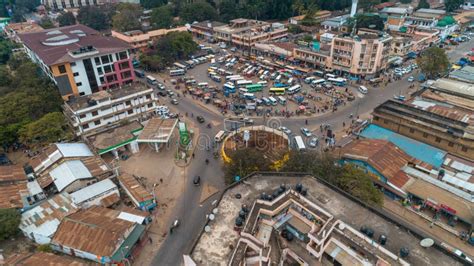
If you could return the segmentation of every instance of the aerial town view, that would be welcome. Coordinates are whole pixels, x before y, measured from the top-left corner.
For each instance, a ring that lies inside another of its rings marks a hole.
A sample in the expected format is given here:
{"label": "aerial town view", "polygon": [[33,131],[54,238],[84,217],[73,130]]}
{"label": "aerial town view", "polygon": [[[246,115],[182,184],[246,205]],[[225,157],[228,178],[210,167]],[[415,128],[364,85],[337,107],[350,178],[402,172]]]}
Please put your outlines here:
{"label": "aerial town view", "polygon": [[201,266],[426,265],[474,265],[474,0],[0,0],[0,265],[74,265]]}

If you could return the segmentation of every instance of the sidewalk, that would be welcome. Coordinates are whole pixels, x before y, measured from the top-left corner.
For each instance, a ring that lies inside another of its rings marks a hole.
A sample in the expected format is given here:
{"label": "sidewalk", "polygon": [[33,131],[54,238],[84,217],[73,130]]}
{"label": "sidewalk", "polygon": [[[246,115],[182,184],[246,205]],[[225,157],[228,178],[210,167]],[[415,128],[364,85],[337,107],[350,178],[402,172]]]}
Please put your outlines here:
{"label": "sidewalk", "polygon": [[440,240],[445,242],[450,245],[461,250],[470,257],[474,257],[474,251],[473,247],[468,244],[464,241],[457,237],[447,232],[443,229],[437,226],[430,227],[430,222],[403,207],[399,202],[385,199],[384,204],[384,209],[392,214],[397,216],[408,222],[412,225],[416,227],[428,235],[431,235]]}

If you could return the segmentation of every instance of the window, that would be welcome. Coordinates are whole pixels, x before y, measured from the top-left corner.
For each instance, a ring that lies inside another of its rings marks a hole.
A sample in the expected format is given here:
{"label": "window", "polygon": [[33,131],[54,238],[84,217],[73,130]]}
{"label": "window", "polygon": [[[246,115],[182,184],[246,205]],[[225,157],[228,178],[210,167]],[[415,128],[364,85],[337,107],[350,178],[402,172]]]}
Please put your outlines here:
{"label": "window", "polygon": [[72,66],[76,66],[76,64],[77,63],[73,62],[69,64]]}
{"label": "window", "polygon": [[60,73],[61,74],[62,74],[66,73],[66,69],[65,65],[60,65],[59,67],[58,65],[58,69]]}
{"label": "window", "polygon": [[78,72],[74,72],[73,75],[75,77],[79,75],[79,73]]}
{"label": "window", "polygon": [[426,138],[428,137],[428,134],[427,133],[423,133],[423,137]]}
{"label": "window", "polygon": [[100,125],[101,123],[101,121],[100,120],[96,120],[95,122],[94,120],[94,125]]}
{"label": "window", "polygon": [[97,70],[100,76],[101,75],[103,74],[103,70],[102,67],[98,67]]}
{"label": "window", "polygon": [[146,95],[146,99],[149,99],[147,100],[151,99],[151,95]]}
{"label": "window", "polygon": [[131,101],[129,100],[128,102],[127,100],[125,104],[128,106],[129,106],[131,105]]}
{"label": "window", "polygon": [[128,61],[126,61],[119,64],[120,71],[121,70],[130,68],[130,65]]}
{"label": "window", "polygon": [[98,111],[93,111],[92,114],[92,116],[97,116],[98,115]]}
{"label": "window", "polygon": [[409,132],[412,133],[414,133],[416,131],[412,128],[410,128]]}
{"label": "window", "polygon": [[88,129],[89,128],[89,124],[85,124],[81,127],[84,129]]}
{"label": "window", "polygon": [[110,65],[106,65],[108,66],[104,66],[104,69],[105,73],[108,73],[112,71],[112,69]]}
{"label": "window", "polygon": [[133,112],[133,109],[129,110],[128,109],[128,114],[133,114],[134,110]]}
{"label": "window", "polygon": [[82,119],[86,117],[86,115],[84,114],[82,114],[78,116],[80,117],[78,118]]}
{"label": "window", "polygon": [[149,107],[147,108],[152,108],[153,107],[153,103],[149,103],[147,106]]}
{"label": "window", "polygon": [[128,58],[127,53],[128,52],[125,51],[121,52],[117,55],[119,55],[119,59],[122,60],[127,59]]}
{"label": "window", "polygon": [[79,86],[77,87],[82,86],[82,82],[78,82],[77,84],[76,82],[76,86]]}
{"label": "window", "polygon": [[126,79],[131,78],[132,74],[131,75],[131,71],[127,71],[122,73],[121,74],[122,79]]}
{"label": "window", "polygon": [[454,143],[453,142],[449,142],[448,145],[449,147],[453,147],[454,145]]}
{"label": "window", "polygon": [[95,57],[94,60],[95,60],[95,64],[97,65],[101,65],[101,62],[99,57]]}
{"label": "window", "polygon": [[439,143],[441,142],[441,138],[437,137],[436,137],[435,141]]}
{"label": "window", "polygon": [[467,152],[468,150],[469,149],[465,146],[462,147],[462,152]]}
{"label": "window", "polygon": [[109,63],[111,60],[109,60],[109,56],[105,55],[103,56],[101,56],[101,60],[103,64]]}

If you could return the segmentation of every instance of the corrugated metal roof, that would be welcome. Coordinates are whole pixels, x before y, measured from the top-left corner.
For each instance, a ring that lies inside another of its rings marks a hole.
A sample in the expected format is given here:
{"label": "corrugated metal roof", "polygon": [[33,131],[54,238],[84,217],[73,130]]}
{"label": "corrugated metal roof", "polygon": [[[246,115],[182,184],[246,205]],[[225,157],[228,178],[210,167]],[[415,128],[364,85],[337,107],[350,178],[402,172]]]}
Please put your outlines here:
{"label": "corrugated metal roof", "polygon": [[0,166],[0,182],[15,181],[13,182],[19,181],[23,181],[27,180],[27,178],[22,166],[18,165],[7,165],[5,166]]}
{"label": "corrugated metal roof", "polygon": [[127,192],[128,191],[135,200],[136,201],[140,203],[149,200],[153,199],[153,195],[147,191],[145,189],[134,177],[128,174],[123,174],[119,176],[118,177],[120,183],[124,188]]}
{"label": "corrugated metal roof", "polygon": [[101,181],[81,189],[71,194],[72,201],[76,204],[80,204],[85,201],[96,196],[106,192],[110,190],[118,190],[117,186],[109,179],[105,179]]}
{"label": "corrugated metal roof", "polygon": [[146,217],[144,216],[140,216],[133,214],[125,212],[120,212],[120,213],[117,218],[128,221],[133,222],[140,224],[142,224]]}
{"label": "corrugated metal roof", "polygon": [[40,252],[34,254],[21,262],[20,265],[35,265],[33,266],[42,265],[47,265],[51,266],[55,265],[59,266],[60,265],[77,266],[92,265],[91,263],[74,258],[66,255],[61,255],[63,256],[53,254],[53,253]]}
{"label": "corrugated metal roof", "polygon": [[[66,193],[56,195],[37,206],[23,213],[21,218],[20,229],[25,233],[29,235],[31,233],[47,237],[51,237],[56,231],[62,219],[68,215],[73,213],[78,210],[77,206],[72,202],[70,196]],[[38,244],[44,244],[43,242]]]}
{"label": "corrugated metal roof", "polygon": [[63,155],[65,157],[81,157],[94,156],[94,155],[90,150],[88,146],[84,143],[58,143],[56,145],[59,150]]}
{"label": "corrugated metal roof", "polygon": [[90,178],[94,177],[92,175],[82,161],[78,160],[73,160],[71,161],[67,161],[61,164],[50,172],[50,175],[58,190],[61,191],[74,182],[74,181],[82,179]]}

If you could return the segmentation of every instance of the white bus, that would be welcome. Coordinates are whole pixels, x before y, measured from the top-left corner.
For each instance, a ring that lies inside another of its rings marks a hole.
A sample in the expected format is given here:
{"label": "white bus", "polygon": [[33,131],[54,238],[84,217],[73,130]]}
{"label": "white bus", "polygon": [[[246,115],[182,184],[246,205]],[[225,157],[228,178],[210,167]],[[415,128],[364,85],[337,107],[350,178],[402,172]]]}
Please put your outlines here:
{"label": "white bus", "polygon": [[287,92],[289,95],[294,94],[300,91],[301,90],[301,86],[300,85],[296,85],[291,87],[287,90]]}
{"label": "white bus", "polygon": [[170,76],[176,76],[183,75],[185,74],[185,70],[181,69],[172,69],[174,70],[170,70]]}
{"label": "white bus", "polygon": [[198,85],[197,86],[202,89],[205,88],[209,87],[208,86],[208,83],[206,82],[201,82],[203,83],[198,83]]}
{"label": "white bus", "polygon": [[324,75],[326,76],[324,77],[329,78],[336,78],[336,75],[328,73]]}
{"label": "white bus", "polygon": [[153,77],[148,75],[147,77],[146,75],[146,79],[149,84],[153,85],[157,84],[157,80]]}
{"label": "white bus", "polygon": [[248,85],[251,85],[252,83],[252,81],[250,80],[238,80],[236,83],[237,87],[244,87]]}
{"label": "white bus", "polygon": [[280,81],[282,77],[282,75],[278,75],[275,80],[276,82],[280,82]]}
{"label": "white bus", "polygon": [[316,79],[318,80],[313,80],[311,83],[311,84],[316,85],[324,83],[326,80],[324,79]]}
{"label": "white bus", "polygon": [[255,99],[255,95],[252,93],[244,93],[244,95],[243,95],[245,99],[249,100],[253,100]]}
{"label": "white bus", "polygon": [[288,81],[289,86],[290,85],[293,85],[294,81],[293,77],[292,79],[291,77]]}
{"label": "white bus", "polygon": [[261,84],[262,86],[266,87],[268,83],[267,81],[261,81],[257,82],[257,84]]}
{"label": "white bus", "polygon": [[312,82],[312,81],[316,79],[316,77],[313,76],[305,78],[304,82],[308,84]]}
{"label": "white bus", "polygon": [[296,145],[296,149],[299,151],[304,151],[306,148],[303,140],[301,136],[298,135],[294,137],[294,138]]}
{"label": "white bus", "polygon": [[227,82],[229,83],[225,83],[224,86],[224,90],[230,91],[231,92],[235,92],[235,86],[231,83]]}
{"label": "white bus", "polygon": [[180,69],[186,69],[188,68],[184,65],[180,63],[176,62],[173,64],[173,65]]}
{"label": "white bus", "polygon": [[230,80],[237,77],[242,77],[239,75],[229,75],[225,77],[226,79],[226,81]]}
{"label": "white bus", "polygon": [[280,96],[278,96],[278,100],[281,105],[286,105],[286,99],[284,97]]}
{"label": "white bus", "polygon": [[328,78],[328,81],[332,83],[337,86],[345,86],[346,82],[346,79],[342,78]]}
{"label": "white bus", "polygon": [[277,105],[277,100],[271,96],[267,98],[269,99],[267,100],[269,100],[271,105]]}
{"label": "white bus", "polygon": [[222,141],[225,137],[226,133],[224,130],[219,131],[216,135],[214,139],[216,143],[217,141],[218,143]]}

